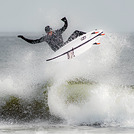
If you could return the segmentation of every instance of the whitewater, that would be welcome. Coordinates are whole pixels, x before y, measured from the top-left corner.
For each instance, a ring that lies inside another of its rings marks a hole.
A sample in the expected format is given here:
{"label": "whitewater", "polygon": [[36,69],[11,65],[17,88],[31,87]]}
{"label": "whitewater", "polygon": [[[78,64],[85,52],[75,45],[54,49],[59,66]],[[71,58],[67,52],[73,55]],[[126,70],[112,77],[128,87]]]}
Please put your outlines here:
{"label": "whitewater", "polygon": [[[77,58],[63,62],[56,63],[54,62],[47,62],[46,59],[54,53],[46,43],[34,44],[33,45],[29,44],[24,41],[17,38],[17,34],[0,34],[0,109],[0,133],[20,133],[18,134],[27,133],[36,133],[40,134],[45,133],[71,133],[75,134],[90,133],[130,133],[134,132],[134,78],[134,34],[132,33],[107,33],[105,30],[105,35],[100,40],[100,45],[93,46],[92,48]],[[41,36],[41,34],[31,34],[25,33],[25,36],[35,39]]]}

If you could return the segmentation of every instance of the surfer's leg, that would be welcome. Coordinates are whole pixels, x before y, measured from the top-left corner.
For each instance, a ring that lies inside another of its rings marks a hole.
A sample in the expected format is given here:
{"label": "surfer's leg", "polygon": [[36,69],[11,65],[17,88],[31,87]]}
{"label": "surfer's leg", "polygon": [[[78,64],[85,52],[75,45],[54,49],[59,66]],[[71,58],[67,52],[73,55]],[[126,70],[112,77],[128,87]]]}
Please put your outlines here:
{"label": "surfer's leg", "polygon": [[66,44],[71,41],[80,36],[84,34],[86,34],[86,32],[82,32],[82,31],[75,30],[64,44]]}
{"label": "surfer's leg", "polygon": [[70,41],[78,37],[79,36],[80,36],[84,34],[86,34],[86,33],[81,31],[75,30],[68,39]]}
{"label": "surfer's leg", "polygon": [[87,33],[85,32],[76,30],[75,32],[74,30],[74,34],[76,31],[76,35],[77,33],[79,37],[80,36],[82,35]]}

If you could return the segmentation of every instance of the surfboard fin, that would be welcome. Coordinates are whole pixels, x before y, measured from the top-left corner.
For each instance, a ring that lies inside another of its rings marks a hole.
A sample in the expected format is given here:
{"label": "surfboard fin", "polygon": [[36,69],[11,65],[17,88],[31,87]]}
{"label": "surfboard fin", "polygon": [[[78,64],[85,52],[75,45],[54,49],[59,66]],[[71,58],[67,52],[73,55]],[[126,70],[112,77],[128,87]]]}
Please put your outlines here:
{"label": "surfboard fin", "polygon": [[94,43],[93,44],[93,45],[97,45],[101,44],[96,42]]}
{"label": "surfboard fin", "polygon": [[101,36],[105,35],[105,33],[102,33]]}
{"label": "surfboard fin", "polygon": [[90,34],[96,34],[100,32],[98,32],[93,32]]}

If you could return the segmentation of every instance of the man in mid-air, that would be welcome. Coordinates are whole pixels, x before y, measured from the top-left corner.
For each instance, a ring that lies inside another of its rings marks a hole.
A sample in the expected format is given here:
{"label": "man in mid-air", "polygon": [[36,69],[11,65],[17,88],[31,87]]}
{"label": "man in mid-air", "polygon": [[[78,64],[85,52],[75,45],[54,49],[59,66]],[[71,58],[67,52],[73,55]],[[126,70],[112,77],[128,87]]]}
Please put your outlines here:
{"label": "man in mid-air", "polygon": [[44,42],[44,41],[47,42],[53,51],[56,51],[69,42],[81,35],[85,34],[85,32],[79,31],[78,30],[74,31],[72,35],[71,35],[65,43],[63,40],[62,33],[67,29],[68,25],[68,23],[66,17],[65,17],[61,19],[64,23],[64,26],[62,28],[55,30],[51,30],[53,29],[49,26],[46,26],[45,28],[45,32],[48,34],[44,36],[39,39],[32,40],[32,39],[25,38],[24,36],[20,35],[17,37],[21,38],[27,42],[33,44]]}

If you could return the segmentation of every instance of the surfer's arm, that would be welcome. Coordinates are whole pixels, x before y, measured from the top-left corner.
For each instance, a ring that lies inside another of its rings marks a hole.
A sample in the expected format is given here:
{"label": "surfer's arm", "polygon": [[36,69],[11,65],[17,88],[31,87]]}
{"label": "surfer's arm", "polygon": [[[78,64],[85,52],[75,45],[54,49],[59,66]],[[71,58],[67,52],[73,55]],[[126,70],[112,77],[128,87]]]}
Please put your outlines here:
{"label": "surfer's arm", "polygon": [[24,40],[29,43],[33,44],[40,43],[44,41],[45,41],[45,36],[44,36],[39,39],[34,40],[23,37],[25,36],[19,35],[18,37]]}
{"label": "surfer's arm", "polygon": [[66,17],[65,17],[61,19],[64,23],[64,26],[60,29],[58,30],[61,34],[67,29],[68,25],[68,23]]}

